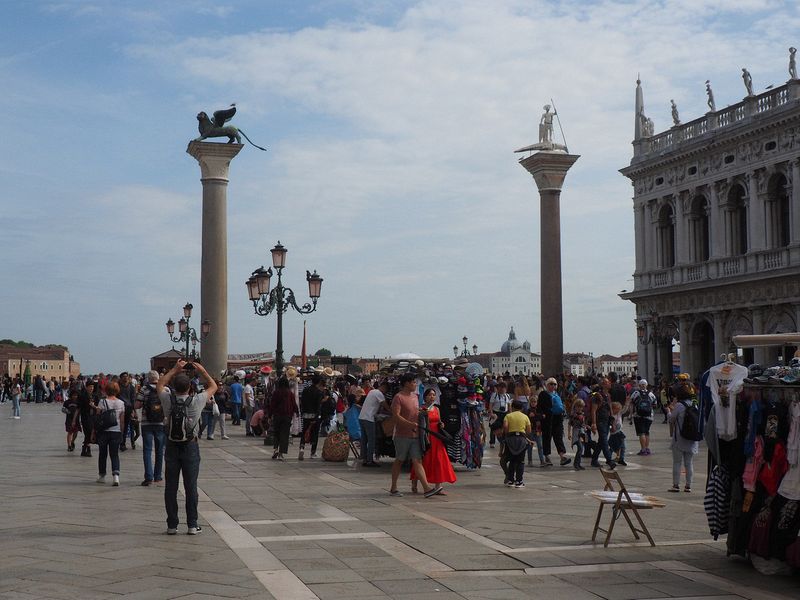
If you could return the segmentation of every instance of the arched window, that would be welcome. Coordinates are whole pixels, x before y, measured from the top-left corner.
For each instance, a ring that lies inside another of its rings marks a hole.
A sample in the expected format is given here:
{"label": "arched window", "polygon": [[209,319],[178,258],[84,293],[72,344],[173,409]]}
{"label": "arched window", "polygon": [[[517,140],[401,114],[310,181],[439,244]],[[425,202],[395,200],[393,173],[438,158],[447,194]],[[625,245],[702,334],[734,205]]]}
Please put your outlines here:
{"label": "arched window", "polygon": [[780,248],[788,246],[790,242],[790,203],[787,178],[781,173],[771,176],[768,186],[767,218],[768,245],[772,248]]}
{"label": "arched window", "polygon": [[673,209],[671,204],[666,204],[659,210],[658,227],[659,265],[660,268],[672,268],[675,264],[675,222]]}
{"label": "arched window", "polygon": [[747,206],[745,202],[745,189],[740,185],[734,185],[731,189],[728,196],[728,209],[726,213],[726,223],[727,227],[726,235],[728,242],[728,254],[732,256],[744,255],[748,249],[748,237]]}
{"label": "arched window", "polygon": [[708,260],[710,256],[709,213],[709,204],[706,198],[702,195],[698,195],[692,202],[691,209],[689,216],[689,227],[691,254],[691,258],[692,262],[704,262]]}
{"label": "arched window", "polygon": [[516,357],[515,361],[519,363],[523,363],[526,362],[524,356],[519,356],[517,357]]}

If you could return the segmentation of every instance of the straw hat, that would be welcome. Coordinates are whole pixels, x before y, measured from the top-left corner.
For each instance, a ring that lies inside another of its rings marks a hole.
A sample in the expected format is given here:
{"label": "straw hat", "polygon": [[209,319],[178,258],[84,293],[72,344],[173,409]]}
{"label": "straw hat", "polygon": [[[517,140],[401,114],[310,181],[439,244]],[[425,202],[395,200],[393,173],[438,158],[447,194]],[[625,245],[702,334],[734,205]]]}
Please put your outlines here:
{"label": "straw hat", "polygon": [[285,374],[287,378],[292,379],[296,378],[297,374],[297,369],[293,366],[289,365],[285,370]]}
{"label": "straw hat", "polygon": [[322,372],[326,377],[332,377],[334,376],[334,372],[332,368],[330,367],[325,367]]}

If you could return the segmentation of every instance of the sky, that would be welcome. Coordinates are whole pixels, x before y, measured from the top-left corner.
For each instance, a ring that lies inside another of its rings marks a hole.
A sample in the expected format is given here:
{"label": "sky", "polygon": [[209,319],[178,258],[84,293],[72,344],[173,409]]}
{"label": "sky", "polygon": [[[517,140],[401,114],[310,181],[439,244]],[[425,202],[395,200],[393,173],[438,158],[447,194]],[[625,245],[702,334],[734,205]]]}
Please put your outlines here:
{"label": "sky", "polygon": [[[318,311],[308,316],[308,346],[354,356],[386,356],[404,352],[445,357],[464,335],[482,351],[497,351],[511,327],[540,350],[539,205],[537,189],[512,150],[536,142],[542,106],[554,100],[571,153],[582,155],[567,176],[561,199],[565,351],[622,354],[636,349],[634,307],[617,294],[631,288],[634,265],[632,186],[617,170],[631,162],[636,78],[641,76],[646,112],[659,132],[671,126],[669,100],[674,98],[684,122],[703,115],[706,109],[705,80],[711,79],[718,108],[741,101],[746,93],[739,73],[747,66],[757,92],[787,80],[787,48],[799,44],[800,9],[796,2],[775,0],[483,1],[294,0],[68,1],[4,0],[0,32],[0,109],[7,117],[0,146],[0,337],[67,345],[86,372],[146,369],[150,356],[171,348],[163,323],[178,319],[185,301],[194,303],[199,326],[201,193],[199,166],[184,150],[197,133],[196,113],[238,104],[234,123],[267,152],[246,146],[231,165],[228,199],[229,353],[274,350],[276,318],[255,316],[243,283],[257,266],[270,263],[269,249],[279,240],[289,249],[284,282],[306,299],[305,269],[316,269],[324,279]],[[286,354],[300,352],[303,318],[290,312],[283,322]]]}

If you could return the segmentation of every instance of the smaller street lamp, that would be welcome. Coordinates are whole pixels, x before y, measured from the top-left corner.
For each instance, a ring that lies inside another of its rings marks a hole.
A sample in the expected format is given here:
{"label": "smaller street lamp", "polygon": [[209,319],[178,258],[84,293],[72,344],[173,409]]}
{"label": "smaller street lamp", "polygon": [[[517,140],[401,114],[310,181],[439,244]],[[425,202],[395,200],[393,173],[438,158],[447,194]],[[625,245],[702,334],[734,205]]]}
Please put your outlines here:
{"label": "smaller street lamp", "polygon": [[[457,359],[460,356],[465,358],[471,356],[470,352],[467,348],[468,340],[468,336],[463,336],[462,341],[464,348],[459,355],[459,349],[457,345],[454,345],[453,350],[454,355]],[[472,355],[477,355],[477,345],[473,343],[472,350]]]}
{"label": "smaller street lamp", "polygon": [[[211,322],[207,319],[202,321],[200,335],[198,336],[197,331],[193,328],[189,326],[193,305],[187,302],[183,309],[183,315],[177,323],[179,336],[175,336],[175,322],[170,318],[166,323],[166,327],[169,339],[174,342],[185,342],[184,356],[187,360],[199,358],[195,350],[197,342],[207,338],[211,331]],[[190,355],[189,346],[191,342],[192,350]]]}

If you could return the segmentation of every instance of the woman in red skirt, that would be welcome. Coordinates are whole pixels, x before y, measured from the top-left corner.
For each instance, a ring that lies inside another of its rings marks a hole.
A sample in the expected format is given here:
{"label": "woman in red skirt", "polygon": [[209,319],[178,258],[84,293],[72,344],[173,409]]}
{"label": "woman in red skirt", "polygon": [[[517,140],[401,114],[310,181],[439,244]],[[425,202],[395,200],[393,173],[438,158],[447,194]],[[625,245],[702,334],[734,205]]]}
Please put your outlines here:
{"label": "woman in red skirt", "polygon": [[[455,483],[457,479],[449,458],[444,444],[437,435],[440,429],[440,415],[438,407],[434,405],[436,398],[436,391],[428,388],[424,394],[424,406],[421,410],[426,411],[430,432],[430,445],[422,460],[422,464],[428,481],[433,485],[444,483]],[[417,494],[417,481],[413,469],[411,473],[412,492]],[[445,491],[440,491],[438,495],[446,495]]]}

